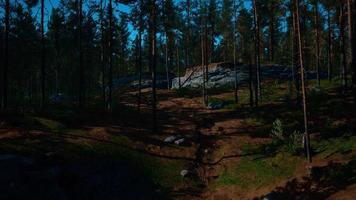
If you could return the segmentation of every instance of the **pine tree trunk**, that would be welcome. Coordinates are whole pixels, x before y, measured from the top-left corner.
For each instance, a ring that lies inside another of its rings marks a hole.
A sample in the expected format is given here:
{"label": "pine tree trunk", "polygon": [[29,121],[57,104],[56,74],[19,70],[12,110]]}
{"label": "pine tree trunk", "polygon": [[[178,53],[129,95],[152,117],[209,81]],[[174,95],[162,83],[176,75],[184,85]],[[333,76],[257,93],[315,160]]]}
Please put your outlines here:
{"label": "pine tree trunk", "polygon": [[349,38],[351,46],[351,60],[350,58],[351,63],[350,64],[352,72],[352,76],[353,94],[355,98],[356,96],[356,87],[355,89],[356,83],[356,53],[355,28],[355,22],[356,2],[355,0],[348,0],[348,13],[349,31]]}
{"label": "pine tree trunk", "polygon": [[207,19],[205,16],[205,26],[204,43],[205,41],[204,48],[204,54],[205,72],[205,80],[206,88],[204,103],[207,106],[209,102],[208,95],[208,91],[209,77],[208,60],[208,32]]}
{"label": "pine tree trunk", "polygon": [[186,44],[185,52],[186,56],[185,61],[185,67],[188,68],[190,64],[190,50],[189,52],[190,44],[190,36],[191,32],[190,27],[190,9],[191,3],[190,5],[190,0],[188,0],[186,1],[187,7],[187,29]]}
{"label": "pine tree trunk", "polygon": [[253,0],[254,19],[255,31],[255,56],[256,74],[256,81],[255,88],[256,86],[255,93],[255,106],[258,106],[259,101],[261,93],[260,80],[260,35],[259,22],[259,18],[257,8],[257,4],[256,0]]}
{"label": "pine tree trunk", "polygon": [[41,109],[44,109],[45,103],[45,77],[46,79],[45,72],[45,52],[44,35],[44,0],[41,0]]}
{"label": "pine tree trunk", "polygon": [[320,44],[319,27],[319,19],[318,4],[318,0],[316,0],[315,3],[314,10],[315,8],[315,28],[316,46],[316,51],[315,53],[316,57],[316,61],[317,79],[317,83],[320,88]]}
{"label": "pine tree trunk", "polygon": [[79,77],[79,106],[82,107],[84,103],[84,73],[83,61],[83,57],[82,38],[82,25],[83,19],[82,10],[83,0],[79,0],[79,23],[78,27],[79,31]]}
{"label": "pine tree trunk", "polygon": [[180,91],[181,87],[181,80],[180,75],[181,77],[180,66],[180,62],[179,51],[178,44],[177,42],[176,53],[176,58],[178,73],[178,87]]}
{"label": "pine tree trunk", "polygon": [[340,14],[339,18],[340,32],[341,52],[342,62],[341,73],[343,88],[343,93],[345,94],[347,91],[348,84],[347,81],[347,59],[346,55],[345,32],[344,7],[343,3],[340,3]]}
{"label": "pine tree trunk", "polygon": [[109,58],[109,87],[107,103],[107,110],[111,112],[112,110],[112,88],[113,84],[112,75],[113,55],[112,44],[113,44],[112,31],[113,33],[112,24],[113,19],[112,12],[112,0],[109,0],[109,30],[108,32],[109,38],[108,42],[109,54],[108,60]]}
{"label": "pine tree trunk", "polygon": [[169,74],[168,59],[168,37],[166,32],[166,39],[165,54],[165,64],[166,74],[167,88],[169,91],[170,87]]}
{"label": "pine tree trunk", "polygon": [[234,71],[234,95],[235,103],[237,104],[239,99],[238,98],[238,79],[237,68],[236,51],[237,46],[236,43],[236,32],[237,14],[237,10],[235,2],[234,3],[234,17],[233,34],[233,53]]}
{"label": "pine tree trunk", "polygon": [[330,83],[332,79],[332,35],[331,20],[331,16],[329,8],[328,11],[328,79]]}
{"label": "pine tree trunk", "polygon": [[254,98],[253,96],[254,94],[253,90],[254,86],[253,84],[254,80],[253,82],[252,63],[252,59],[251,57],[247,58],[249,59],[249,97],[250,107],[253,107],[254,105]]}
{"label": "pine tree trunk", "polygon": [[293,27],[293,43],[294,48],[293,53],[294,53],[293,57],[294,63],[294,76],[295,84],[297,99],[297,105],[300,105],[301,101],[300,88],[300,78],[297,76],[300,70],[299,55],[300,54],[298,46],[298,32],[297,27],[298,29],[299,18],[297,18],[295,10],[295,6],[296,4],[295,0],[293,0],[292,8],[291,13],[292,13]]}
{"label": "pine tree trunk", "polygon": [[269,59],[270,63],[274,62],[274,11],[275,13],[273,6],[275,5],[271,5],[270,13],[269,16],[270,14],[269,25]]}
{"label": "pine tree trunk", "polygon": [[102,95],[104,106],[105,108],[106,96],[106,87],[105,80],[106,82],[105,75],[106,73],[104,59],[104,39],[104,13],[103,4],[103,0],[101,0],[100,3],[100,23],[101,41],[100,58],[100,62],[102,69]]}
{"label": "pine tree trunk", "polygon": [[154,133],[157,129],[157,116],[156,105],[157,107],[156,98],[156,0],[150,0],[150,26],[149,24],[150,32],[150,65],[151,69],[152,87],[152,107],[153,129]]}
{"label": "pine tree trunk", "polygon": [[141,108],[142,90],[142,72],[143,68],[142,55],[142,41],[143,23],[143,0],[140,0],[140,8],[139,25],[139,40],[138,44],[139,58],[139,73],[138,98],[138,111],[140,114]]}
{"label": "pine tree trunk", "polygon": [[299,59],[301,71],[301,77],[303,105],[304,125],[304,134],[306,149],[306,154],[307,158],[310,163],[312,162],[310,151],[310,139],[308,129],[307,109],[306,100],[306,90],[304,82],[304,67],[303,52],[301,34],[300,27],[299,8],[299,0],[294,0],[295,4],[295,8],[297,23],[297,30],[298,34],[297,35],[298,39]]}

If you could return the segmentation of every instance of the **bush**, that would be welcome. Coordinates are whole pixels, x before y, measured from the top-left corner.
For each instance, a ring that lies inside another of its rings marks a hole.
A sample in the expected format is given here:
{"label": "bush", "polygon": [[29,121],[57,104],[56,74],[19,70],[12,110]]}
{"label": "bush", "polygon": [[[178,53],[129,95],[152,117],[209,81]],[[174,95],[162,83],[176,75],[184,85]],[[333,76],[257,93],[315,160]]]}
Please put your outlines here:
{"label": "bush", "polygon": [[299,153],[301,149],[302,139],[302,134],[298,131],[293,131],[293,133],[287,135],[285,134],[282,121],[278,119],[276,119],[273,123],[272,129],[271,132],[271,136],[274,144],[277,144],[282,146],[290,153],[295,154]]}
{"label": "bush", "polygon": [[273,123],[272,127],[271,134],[272,139],[276,142],[280,142],[284,140],[284,135],[283,126],[282,122],[278,119],[276,119]]}

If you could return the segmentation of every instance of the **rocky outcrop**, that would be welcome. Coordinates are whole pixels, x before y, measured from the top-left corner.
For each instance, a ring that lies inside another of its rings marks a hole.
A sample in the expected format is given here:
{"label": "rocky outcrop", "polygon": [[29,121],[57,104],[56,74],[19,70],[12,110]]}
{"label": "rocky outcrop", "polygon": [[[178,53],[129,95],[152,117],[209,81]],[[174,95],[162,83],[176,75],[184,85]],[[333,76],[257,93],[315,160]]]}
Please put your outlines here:
{"label": "rocky outcrop", "polygon": [[[235,83],[235,73],[233,64],[229,63],[213,63],[208,66],[208,79],[207,88],[218,88],[228,86],[233,86]],[[177,77],[172,80],[172,89],[179,89],[179,78],[181,87],[198,88],[203,85],[203,69],[200,65],[195,67],[189,68],[185,71],[185,75],[181,77]],[[274,64],[270,64],[266,65],[261,65],[261,79],[264,80],[268,79],[279,80],[286,80],[291,79],[292,73],[291,66],[286,66]],[[237,66],[237,79],[239,84],[242,85],[248,83],[249,77],[249,65],[239,64]],[[309,79],[316,79],[316,71],[307,71],[306,76]],[[254,76],[256,72],[254,64],[252,67],[253,75]],[[321,72],[321,78],[325,78],[326,74]]]}

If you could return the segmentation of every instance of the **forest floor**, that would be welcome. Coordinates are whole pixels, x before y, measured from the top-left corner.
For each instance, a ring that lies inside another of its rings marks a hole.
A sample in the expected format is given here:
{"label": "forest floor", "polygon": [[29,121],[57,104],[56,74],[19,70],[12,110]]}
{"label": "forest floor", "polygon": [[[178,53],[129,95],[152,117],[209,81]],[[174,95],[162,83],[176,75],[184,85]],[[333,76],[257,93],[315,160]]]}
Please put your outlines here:
{"label": "forest floor", "polygon": [[[152,118],[150,108],[150,90],[143,90],[142,108],[139,115],[136,107],[137,93],[133,91],[121,94],[115,103],[113,114],[97,110],[98,104],[90,104],[84,111],[69,105],[54,105],[45,113],[26,112],[20,113],[10,111],[2,116],[0,127],[0,160],[8,163],[0,162],[0,176],[6,177],[0,181],[0,192],[11,197],[14,191],[23,191],[24,195],[37,191],[38,197],[57,197],[52,199],[181,199],[262,199],[266,194],[276,199],[355,199],[356,187],[356,107],[350,95],[341,95],[339,84],[330,84],[323,80],[321,89],[309,87],[308,96],[308,112],[313,161],[310,165],[305,159],[302,152],[300,137],[292,137],[303,131],[303,117],[301,106],[296,103],[295,94],[289,90],[287,82],[267,81],[262,86],[262,100],[257,108],[250,108],[247,88],[242,88],[239,92],[239,105],[234,103],[233,91],[226,89],[209,91],[210,102],[220,102],[224,104],[223,109],[209,110],[202,106],[200,91],[186,89],[179,91],[158,90],[158,132],[152,132]],[[180,145],[164,141],[170,136],[178,136],[185,139]],[[283,138],[279,140],[271,138],[271,129],[283,131]],[[273,125],[277,118],[282,122],[282,126]],[[182,170],[187,170],[187,176],[181,176]]]}

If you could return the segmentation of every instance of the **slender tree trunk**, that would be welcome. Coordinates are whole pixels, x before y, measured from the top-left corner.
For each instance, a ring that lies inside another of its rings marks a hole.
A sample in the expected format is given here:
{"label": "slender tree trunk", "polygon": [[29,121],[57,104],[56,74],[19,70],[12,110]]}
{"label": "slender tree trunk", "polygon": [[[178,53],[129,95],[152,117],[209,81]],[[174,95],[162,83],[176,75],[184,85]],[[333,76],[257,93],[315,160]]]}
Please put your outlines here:
{"label": "slender tree trunk", "polygon": [[168,37],[166,32],[166,38],[165,53],[165,62],[166,74],[167,88],[169,91],[170,87],[169,74],[168,59]]}
{"label": "slender tree trunk", "polygon": [[253,83],[254,83],[253,79],[252,66],[252,59],[249,55],[248,60],[249,58],[249,97],[250,107],[253,107],[254,103],[254,99],[253,95],[254,95],[253,89],[254,87]]}
{"label": "slender tree trunk", "polygon": [[316,56],[316,61],[317,79],[317,83],[320,88],[320,44],[319,27],[319,19],[318,4],[318,0],[316,0],[315,3],[314,10],[315,8],[315,28],[316,46],[316,50],[315,54]]}
{"label": "slender tree trunk", "polygon": [[103,0],[101,0],[100,3],[100,23],[101,41],[100,58],[100,62],[102,69],[102,95],[104,106],[105,108],[106,96],[106,81],[105,77],[106,71],[104,60],[104,41],[104,13],[103,4]]}
{"label": "slender tree trunk", "polygon": [[44,109],[45,103],[45,77],[46,79],[45,72],[45,52],[44,35],[44,0],[41,0],[41,109]]}
{"label": "slender tree trunk", "polygon": [[303,52],[301,34],[300,27],[299,8],[299,0],[293,0],[295,1],[297,25],[297,30],[298,34],[297,35],[298,39],[299,59],[301,71],[302,94],[303,100],[303,105],[304,125],[304,135],[306,147],[306,154],[307,158],[310,163],[312,162],[310,151],[310,139],[308,129],[307,109],[306,100],[306,91],[304,81],[304,67]]}
{"label": "slender tree trunk", "polygon": [[233,52],[234,70],[234,95],[235,103],[237,104],[239,99],[238,98],[238,79],[236,57],[236,47],[237,49],[236,40],[236,32],[237,14],[237,10],[236,5],[234,0],[234,17],[233,34]]}
{"label": "slender tree trunk", "polygon": [[83,0],[79,0],[79,23],[78,27],[79,31],[79,77],[80,75],[79,80],[79,106],[82,107],[84,103],[84,72],[83,61],[83,57],[82,38],[82,25],[83,19],[82,10]]}
{"label": "slender tree trunk", "polygon": [[348,84],[347,81],[347,60],[346,53],[345,34],[345,28],[344,11],[344,7],[343,3],[340,3],[340,14],[339,18],[340,30],[340,35],[341,49],[342,63],[342,67],[341,71],[342,75],[343,91],[343,93],[346,93]]}
{"label": "slender tree trunk", "polygon": [[356,98],[356,92],[355,88],[356,84],[356,53],[355,28],[355,21],[354,23],[355,18],[354,14],[356,11],[356,1],[354,0],[348,0],[348,15],[349,33],[349,39],[351,46],[351,53],[350,64],[352,72],[352,80],[353,90],[353,94]]}
{"label": "slender tree trunk", "polygon": [[177,41],[176,54],[177,65],[178,73],[178,87],[180,91],[181,87],[181,79],[180,75],[181,77],[180,66],[180,61],[179,52],[178,43]]}
{"label": "slender tree trunk", "polygon": [[108,56],[109,62],[109,92],[107,101],[107,109],[108,111],[112,111],[112,90],[113,82],[112,77],[113,53],[112,47],[113,41],[112,30],[113,32],[112,25],[113,18],[112,9],[112,0],[109,0],[109,35],[109,40],[108,44],[109,50],[109,58]]}
{"label": "slender tree trunk", "polygon": [[331,22],[331,18],[330,9],[328,9],[328,79],[330,83],[332,79],[332,33]]}
{"label": "slender tree trunk", "polygon": [[142,71],[143,67],[142,56],[142,41],[143,23],[143,0],[140,0],[140,8],[139,25],[139,40],[138,44],[139,52],[139,80],[138,97],[138,110],[139,112],[141,111],[141,107],[142,89]]}
{"label": "slender tree trunk", "polygon": [[257,8],[257,4],[256,0],[253,0],[254,19],[255,31],[255,56],[256,74],[256,83],[255,88],[256,86],[255,93],[256,91],[255,98],[255,105],[258,106],[259,100],[261,94],[260,81],[260,37],[259,22],[259,18]]}
{"label": "slender tree trunk", "polygon": [[191,4],[190,0],[188,0],[186,1],[187,7],[187,28],[188,26],[186,41],[186,47],[185,52],[186,56],[185,67],[188,68],[190,64],[190,50],[189,52],[190,44],[190,37],[191,33],[190,24],[190,8]]}
{"label": "slender tree trunk", "polygon": [[270,63],[274,62],[274,14],[275,10],[274,9],[274,5],[271,5],[269,16],[270,17],[269,22],[269,59]]}
{"label": "slender tree trunk", "polygon": [[157,104],[156,100],[156,0],[150,0],[150,8],[151,6],[150,13],[150,26],[149,24],[150,32],[150,62],[152,82],[152,103],[153,131],[155,132],[157,129],[157,113],[156,108]]}
{"label": "slender tree trunk", "polygon": [[0,110],[1,112],[1,107],[3,96],[3,88],[2,83],[3,85],[3,79],[2,81],[3,77],[4,67],[3,61],[4,59],[3,52],[4,54],[3,49],[4,48],[3,45],[4,38],[3,29],[0,29],[0,78],[1,76],[0,83]]}
{"label": "slender tree trunk", "polygon": [[209,102],[208,95],[208,91],[209,77],[208,60],[208,54],[209,56],[208,49],[208,30],[207,21],[207,17],[205,17],[205,37],[204,42],[205,40],[204,48],[205,52],[204,53],[205,72],[205,82],[206,86],[205,99],[204,101],[206,106],[207,106]]}
{"label": "slender tree trunk", "polygon": [[291,9],[293,24],[293,43],[294,48],[293,53],[294,53],[293,57],[294,61],[294,76],[295,84],[297,99],[297,105],[300,105],[301,101],[300,88],[300,78],[297,76],[300,70],[299,55],[300,54],[299,49],[297,43],[298,45],[298,26],[300,26],[299,22],[299,18],[297,18],[295,10],[296,0],[293,0],[292,11]]}

